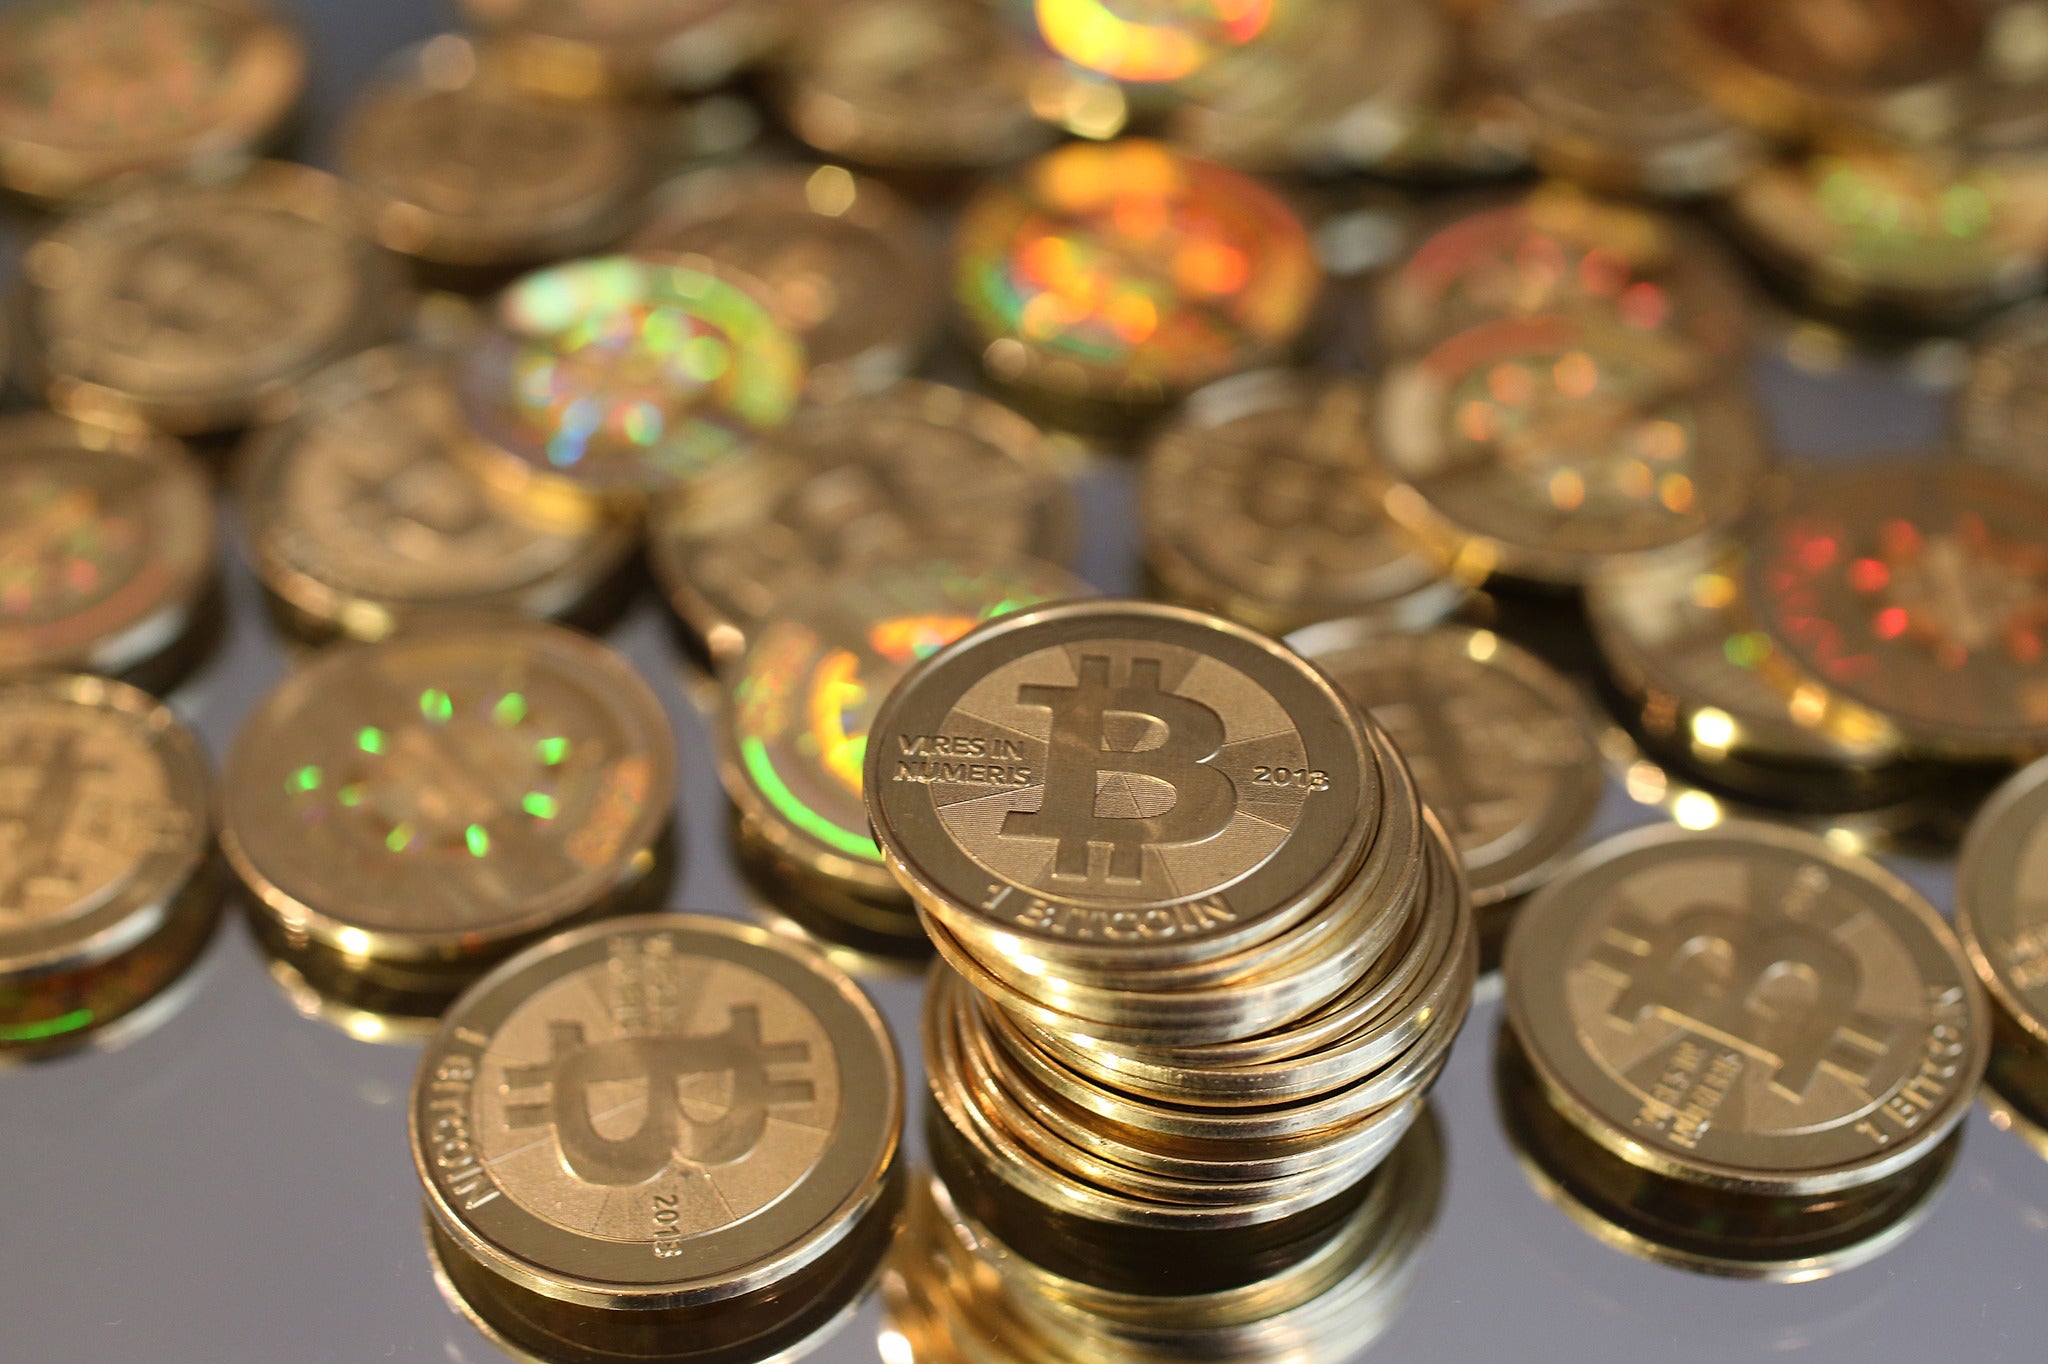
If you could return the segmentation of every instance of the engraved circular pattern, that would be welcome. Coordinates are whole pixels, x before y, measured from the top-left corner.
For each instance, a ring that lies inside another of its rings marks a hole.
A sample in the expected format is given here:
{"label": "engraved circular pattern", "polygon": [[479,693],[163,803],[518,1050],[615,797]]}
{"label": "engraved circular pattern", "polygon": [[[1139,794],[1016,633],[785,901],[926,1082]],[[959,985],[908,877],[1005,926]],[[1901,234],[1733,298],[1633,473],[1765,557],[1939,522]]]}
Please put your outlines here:
{"label": "engraved circular pattern", "polygon": [[1979,344],[1957,405],[1957,436],[1967,455],[2043,484],[2048,484],[2048,304],[2017,309],[1990,329]]}
{"label": "engraved circular pattern", "polygon": [[1966,839],[1959,863],[1956,895],[1957,925],[1979,976],[2001,1008],[2036,1043],[2048,1047],[2048,898],[2041,889],[2048,886],[2048,759],[2037,760],[2007,781],[1979,812]]}

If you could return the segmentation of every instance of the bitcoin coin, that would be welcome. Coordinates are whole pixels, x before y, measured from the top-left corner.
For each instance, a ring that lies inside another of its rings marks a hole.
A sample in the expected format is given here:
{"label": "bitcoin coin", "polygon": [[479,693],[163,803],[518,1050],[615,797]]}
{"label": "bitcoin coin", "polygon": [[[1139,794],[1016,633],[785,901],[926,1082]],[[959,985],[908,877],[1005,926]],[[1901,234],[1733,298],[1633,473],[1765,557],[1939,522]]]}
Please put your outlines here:
{"label": "bitcoin coin", "polygon": [[1380,455],[1396,485],[1386,497],[1393,518],[1434,540],[1467,540],[1466,556],[1509,576],[1556,585],[1576,585],[1609,557],[1678,543],[1731,524],[1745,511],[1771,456],[1742,372],[1679,340],[1552,313],[1477,325],[1386,371],[1378,399]]}
{"label": "bitcoin coin", "polygon": [[0,1052],[42,1052],[72,1045],[139,1009],[166,989],[192,964],[209,939],[217,916],[218,884],[210,874],[210,782],[200,744],[165,706],[130,686],[86,675],[47,674],[0,682]]}
{"label": "bitcoin coin", "polygon": [[1383,615],[1391,625],[1426,625],[1456,610],[1470,592],[1452,545],[1425,540],[1387,518],[1380,501],[1386,476],[1375,455],[1369,393],[1355,380],[1267,371],[1226,380],[1194,394],[1146,450],[1140,501],[1149,570],[1174,599],[1273,633],[1356,611]]}
{"label": "bitcoin coin", "polygon": [[1793,662],[1842,696],[1889,719],[1914,752],[1945,757],[2009,760],[2048,742],[2048,660],[2042,648],[2048,625],[2048,494],[1997,469],[1934,456],[1803,474],[1783,508],[1752,530],[1745,589],[1771,638]]}
{"label": "bitcoin coin", "polygon": [[1289,637],[1289,644],[1330,674],[1342,691],[1371,714],[1405,756],[1424,801],[1445,823],[1469,879],[1472,901],[1482,907],[1513,900],[1540,885],[1583,840],[1600,808],[1606,778],[1593,723],[1572,686],[1536,658],[1490,631],[1448,627],[1414,635],[1388,633],[1370,621],[1340,620],[1309,628]]}
{"label": "bitcoin coin", "polygon": [[494,306],[492,324],[464,356],[457,375],[464,416],[498,457],[484,461],[485,476],[530,493],[563,488],[625,501],[682,486],[738,459],[787,420],[803,390],[805,363],[801,345],[779,322],[754,285],[698,256],[665,263],[610,255],[538,269],[507,287]]}
{"label": "bitcoin coin", "polygon": [[2023,1032],[2008,1017],[2000,1016],[1984,1085],[1979,1097],[1993,1126],[2017,1137],[2043,1159],[2048,1159],[2048,1055],[2033,1036]]}
{"label": "bitcoin coin", "polygon": [[705,90],[721,84],[783,37],[789,7],[748,3],[744,0],[608,0],[596,4],[575,0],[459,0],[464,18],[485,36],[504,43],[548,85],[579,94],[608,90],[644,93],[659,89]]}
{"label": "bitcoin coin", "polygon": [[2005,469],[2039,484],[2048,484],[2048,385],[2041,377],[2048,372],[2048,305],[2036,304],[2016,309],[1986,331],[1975,350],[1967,378],[1957,400],[1955,429],[1958,442],[1967,456]]}
{"label": "bitcoin coin", "polygon": [[1138,958],[1159,964],[1212,958],[1273,935],[1314,909],[1359,862],[1385,796],[1352,709],[1320,674],[1265,637],[1199,613],[1146,603],[1115,602],[1039,607],[982,628],[929,658],[889,694],[871,726],[864,780],[875,837],[913,898],[980,937],[1001,933],[1022,954],[1042,953],[1107,964]]}
{"label": "bitcoin coin", "polygon": [[354,358],[310,380],[292,417],[255,437],[243,460],[240,502],[257,571],[298,634],[380,639],[421,613],[447,609],[545,616],[577,616],[619,579],[635,547],[631,524],[594,503],[545,519],[497,494],[460,452],[471,441],[451,377],[442,363],[421,351],[388,347]]}
{"label": "bitcoin coin", "polygon": [[191,632],[201,598],[213,581],[213,512],[205,475],[181,445],[167,438],[125,436],[46,414],[23,414],[0,419],[0,675],[60,667],[123,676],[156,675]]}
{"label": "bitcoin coin", "polygon": [[784,601],[874,561],[902,556],[910,545],[924,556],[1028,557],[1059,564],[1073,557],[1076,510],[1060,451],[1035,425],[996,402],[947,386],[906,379],[880,394],[804,406],[748,471],[753,491],[741,496],[684,494],[656,506],[648,532],[650,564],[673,608],[715,662],[735,659]]}
{"label": "bitcoin coin", "polygon": [[27,380],[57,410],[105,425],[155,428],[182,434],[222,430],[288,412],[299,383],[327,364],[381,339],[395,324],[402,289],[395,262],[365,237],[343,184],[309,167],[270,162],[225,186],[164,186],[138,191],[59,224],[30,247],[24,259],[23,320],[29,342]]}
{"label": "bitcoin coin", "polygon": [[496,268],[591,251],[622,235],[643,187],[646,152],[640,121],[625,107],[595,99],[565,98],[522,78],[518,63],[481,51],[467,38],[445,33],[401,54],[355,99],[338,134],[338,159],[345,176],[365,194],[376,238],[393,250],[433,264]]}
{"label": "bitcoin coin", "polygon": [[242,166],[291,113],[305,83],[306,55],[302,40],[264,5],[202,0],[31,0],[0,15],[0,185],[41,200],[67,200],[93,195],[127,172],[169,172],[218,179]]}
{"label": "bitcoin coin", "polygon": [[955,239],[954,295],[988,374],[997,382],[1085,419],[1142,413],[1207,382],[1282,357],[1304,329],[1321,284],[1320,272],[1306,229],[1286,203],[1252,179],[1148,141],[1068,145],[1034,160],[1010,180],[985,187],[964,208]]}
{"label": "bitcoin coin", "polygon": [[2048,1050],[2048,902],[2038,891],[2048,859],[2048,760],[2039,760],[2006,782],[1976,816],[1961,852],[1956,881],[1956,925],[1978,975],[2001,1014],[2028,1044]]}
{"label": "bitcoin coin", "polygon": [[584,636],[543,624],[449,617],[375,644],[340,647],[318,655],[267,696],[245,722],[228,757],[221,846],[252,897],[260,921],[287,943],[372,968],[386,964],[417,972],[465,973],[578,916],[602,911],[643,886],[659,864],[655,847],[671,817],[675,776],[674,741],[658,700],[621,657]]}
{"label": "bitcoin coin", "polygon": [[650,256],[697,255],[722,263],[759,282],[783,325],[801,340],[808,360],[810,396],[828,398],[883,390],[915,367],[931,343],[941,311],[940,260],[924,226],[907,203],[877,180],[854,176],[840,166],[700,170],[669,185],[659,194],[652,218],[630,241],[634,252]]}
{"label": "bitcoin coin", "polygon": [[1525,907],[1507,946],[1506,1013],[1552,1105],[1589,1138],[1633,1166],[1690,1183],[1752,1194],[1837,1192],[1867,1185],[1922,1160],[1966,1114],[1989,1053],[1990,1020],[1982,994],[1951,931],[1917,893],[1872,862],[1837,853],[1818,837],[1765,825],[1729,823],[1704,832],[1657,827],[1622,835],[1583,853]]}
{"label": "bitcoin coin", "polygon": [[867,895],[841,883],[809,875],[780,854],[767,840],[753,833],[736,811],[730,822],[734,856],[755,918],[771,931],[788,936],[812,948],[857,979],[921,977],[931,961],[930,943],[912,905],[899,893]]}

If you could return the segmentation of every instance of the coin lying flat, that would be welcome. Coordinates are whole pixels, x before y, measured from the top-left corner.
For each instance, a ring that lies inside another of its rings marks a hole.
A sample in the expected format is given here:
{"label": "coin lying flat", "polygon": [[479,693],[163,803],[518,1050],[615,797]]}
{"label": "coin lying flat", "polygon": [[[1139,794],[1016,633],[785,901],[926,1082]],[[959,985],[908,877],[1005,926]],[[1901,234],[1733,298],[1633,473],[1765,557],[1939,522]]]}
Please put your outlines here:
{"label": "coin lying flat", "polygon": [[218,886],[207,873],[211,846],[209,777],[200,744],[163,704],[129,686],[85,675],[48,674],[0,682],[0,1053],[50,1049],[78,1041],[146,1004],[188,968],[208,940],[217,916]]}
{"label": "coin lying flat", "polygon": [[2038,484],[2048,483],[2048,382],[2048,305],[2036,304],[2014,310],[1986,331],[1975,350],[1967,378],[1956,402],[1956,437],[1963,451],[1972,458],[2005,468]]}
{"label": "coin lying flat", "polygon": [[1956,895],[1957,926],[1978,974],[2004,1018],[2010,1020],[2024,1040],[2048,1049],[2048,904],[2038,893],[2048,852],[2048,760],[2035,762],[2008,781],[1979,812],[1965,843],[1959,864]]}
{"label": "coin lying flat", "polygon": [[521,78],[517,63],[481,52],[469,39],[441,34],[391,60],[380,77],[356,96],[338,135],[338,159],[347,178],[368,196],[375,234],[388,248],[425,261],[456,266],[505,266],[570,255],[603,246],[621,234],[643,188],[645,149],[639,120],[623,106],[594,99],[563,98]]}
{"label": "coin lying flat", "polygon": [[623,659],[585,636],[537,623],[448,618],[377,644],[341,647],[320,655],[270,693],[245,722],[228,757],[221,846],[250,892],[261,924],[332,965],[443,971],[450,982],[566,921],[603,909],[643,882],[656,868],[655,846],[670,819],[675,775],[674,743],[659,702]]}
{"label": "coin lying flat", "polygon": [[1552,1104],[1588,1137],[1631,1165],[1684,1182],[1753,1193],[1821,1193],[1865,1186],[1924,1158],[1967,1112],[1989,1051],[1990,1021],[1984,998],[1951,931],[1917,893],[1871,862],[1834,852],[1818,837],[1770,826],[1725,824],[1706,832],[1658,828],[1621,835],[1581,855],[1525,907],[1507,946],[1507,1015]]}
{"label": "coin lying flat", "polygon": [[215,178],[245,162],[278,128],[295,105],[306,79],[304,42],[265,5],[188,0],[31,0],[0,15],[0,185],[38,199],[63,200],[89,195],[128,172],[192,172]]}
{"label": "coin lying flat", "polygon": [[343,184],[308,167],[269,162],[227,186],[161,186],[138,191],[58,225],[29,248],[24,260],[23,329],[34,347],[28,379],[57,410],[106,425],[151,427],[182,434],[230,429],[289,410],[297,384],[325,365],[379,340],[395,324],[401,284],[394,261],[366,238]]}
{"label": "coin lying flat", "polygon": [[576,0],[460,0],[463,16],[479,31],[509,46],[550,84],[582,94],[605,89],[640,93],[661,89],[701,90],[719,85],[783,35],[785,6],[749,4],[742,0],[615,0],[593,5]]}
{"label": "coin lying flat", "polygon": [[48,414],[24,414],[0,419],[0,674],[52,668],[78,668],[117,676],[152,672],[191,630],[201,596],[213,580],[213,512],[205,475],[181,445],[167,438],[124,436]]}
{"label": "coin lying flat", "polygon": [[1388,518],[1379,503],[1386,476],[1374,452],[1369,393],[1356,381],[1267,371],[1224,380],[1195,394],[1147,447],[1140,503],[1150,571],[1174,599],[1274,632],[1353,612],[1383,613],[1390,622],[1422,625],[1452,612],[1469,594],[1449,546],[1426,541]]}
{"label": "coin lying flat", "polygon": [[464,426],[455,387],[445,365],[417,350],[390,348],[367,353],[311,379],[291,419],[258,435],[244,458],[241,504],[258,573],[299,632],[311,637],[382,638],[422,611],[465,610],[544,616],[573,615],[618,576],[634,549],[630,525],[593,503],[565,516],[542,518],[498,495],[460,452],[474,439]]}
{"label": "coin lying flat", "polygon": [[1221,55],[1257,39],[1268,30],[1277,7],[1268,3],[1241,7],[1208,3],[1164,6],[1118,0],[1037,0],[1031,10],[1040,37],[1054,52],[1079,67],[1131,85],[1156,85],[1183,80],[1219,59]]}
{"label": "coin lying flat", "polygon": [[877,180],[854,176],[840,166],[701,170],[671,184],[659,194],[651,221],[632,237],[631,248],[644,256],[698,255],[723,263],[759,282],[784,325],[801,340],[809,363],[809,393],[824,398],[882,390],[916,366],[931,342],[941,312],[940,261],[924,225],[907,203]]}

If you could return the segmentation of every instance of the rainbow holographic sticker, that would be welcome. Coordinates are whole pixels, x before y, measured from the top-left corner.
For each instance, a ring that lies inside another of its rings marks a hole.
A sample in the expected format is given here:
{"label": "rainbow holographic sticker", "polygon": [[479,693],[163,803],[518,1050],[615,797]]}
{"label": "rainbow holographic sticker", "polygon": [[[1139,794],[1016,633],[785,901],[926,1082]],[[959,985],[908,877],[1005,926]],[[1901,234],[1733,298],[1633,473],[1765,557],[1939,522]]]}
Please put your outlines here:
{"label": "rainbow holographic sticker", "polygon": [[1032,0],[1036,28],[1048,47],[1075,65],[1130,84],[1158,84],[1180,80],[1204,68],[1222,54],[1253,41],[1270,27],[1281,0]]}

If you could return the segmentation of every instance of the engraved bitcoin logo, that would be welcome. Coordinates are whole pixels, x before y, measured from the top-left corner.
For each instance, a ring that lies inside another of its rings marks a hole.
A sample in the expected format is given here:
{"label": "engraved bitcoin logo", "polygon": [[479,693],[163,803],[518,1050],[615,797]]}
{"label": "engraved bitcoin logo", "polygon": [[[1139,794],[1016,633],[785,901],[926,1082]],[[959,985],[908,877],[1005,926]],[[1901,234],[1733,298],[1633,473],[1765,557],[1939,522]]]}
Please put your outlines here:
{"label": "engraved bitcoin logo", "polygon": [[80,735],[66,731],[45,740],[33,735],[18,735],[0,764],[0,774],[9,768],[26,769],[34,775],[21,801],[5,812],[5,821],[15,826],[18,835],[10,842],[19,855],[0,865],[0,913],[28,915],[31,895],[45,900],[53,890],[58,900],[68,900],[85,874],[65,854],[63,834],[70,825],[80,802],[82,779],[100,768],[81,762],[77,750]]}
{"label": "engraved bitcoin logo", "polygon": [[[693,1036],[633,1036],[591,1043],[580,1021],[549,1021],[550,1059],[537,1065],[507,1067],[504,1080],[508,1091],[549,1087],[548,1101],[511,1104],[504,1113],[510,1128],[552,1127],[568,1168],[587,1183],[620,1187],[642,1184],[663,1175],[677,1159],[703,1165],[727,1164],[749,1156],[762,1140],[772,1106],[813,1102],[815,1088],[809,1079],[771,1077],[769,1067],[810,1062],[810,1045],[802,1041],[764,1043],[758,1006],[731,1005],[723,1033]],[[623,1137],[606,1136],[592,1097],[595,1086],[644,1083],[645,1103],[639,1125]],[[677,1086],[681,1079],[716,1073],[728,1075],[731,1094],[721,1114],[704,1118],[685,1106]]]}
{"label": "engraved bitcoin logo", "polygon": [[136,308],[150,327],[196,338],[221,338],[235,333],[262,337],[279,330],[279,319],[290,316],[293,309],[263,268],[252,269],[246,254],[249,242],[203,231],[178,231],[155,240],[128,260],[114,294],[116,302]]}
{"label": "engraved bitcoin logo", "polygon": [[1085,654],[1079,661],[1077,686],[1019,685],[1018,704],[1048,708],[1052,713],[1045,800],[1040,810],[1007,812],[1001,827],[1002,836],[1056,840],[1054,876],[1088,877],[1093,846],[1107,845],[1109,878],[1138,881],[1145,847],[1200,842],[1221,834],[1236,813],[1238,792],[1230,777],[1210,764],[1226,737],[1223,719],[1205,703],[1164,690],[1159,658],[1132,658],[1122,683],[1111,682],[1111,659]]}

